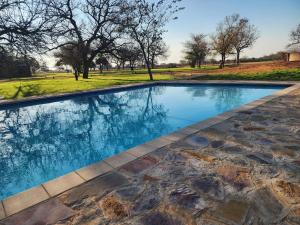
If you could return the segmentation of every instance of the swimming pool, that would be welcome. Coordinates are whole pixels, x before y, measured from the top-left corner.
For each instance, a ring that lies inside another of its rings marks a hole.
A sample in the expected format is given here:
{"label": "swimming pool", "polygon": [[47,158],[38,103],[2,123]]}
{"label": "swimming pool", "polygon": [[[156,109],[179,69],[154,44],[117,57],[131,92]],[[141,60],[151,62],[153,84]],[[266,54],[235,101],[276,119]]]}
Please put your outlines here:
{"label": "swimming pool", "polygon": [[271,94],[276,91],[284,88],[284,86],[230,85],[150,85],[143,87],[106,93],[85,95],[48,102],[41,102],[3,108],[0,111],[0,200],[12,195],[85,166],[112,156],[133,147],[192,124],[212,117],[242,105]]}

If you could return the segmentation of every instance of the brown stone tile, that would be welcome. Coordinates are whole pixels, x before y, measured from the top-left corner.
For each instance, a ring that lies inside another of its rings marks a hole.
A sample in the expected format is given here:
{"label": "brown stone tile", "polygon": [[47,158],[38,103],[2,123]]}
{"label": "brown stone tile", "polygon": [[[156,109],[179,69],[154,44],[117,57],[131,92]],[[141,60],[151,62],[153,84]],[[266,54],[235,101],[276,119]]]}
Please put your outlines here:
{"label": "brown stone tile", "polygon": [[10,217],[4,221],[3,222],[4,225],[27,225],[50,224],[54,224],[60,221],[68,218],[74,215],[75,213],[73,210],[67,207],[55,199],[52,199],[44,203],[39,204],[35,206],[25,210],[11,217]]}
{"label": "brown stone tile", "polygon": [[273,186],[273,189],[278,196],[286,202],[290,204],[299,204],[300,202],[300,183],[294,183],[287,181],[280,180],[278,181],[273,183],[272,188]]}
{"label": "brown stone tile", "polygon": [[257,217],[259,216],[264,223],[265,224],[271,224],[278,220],[281,216],[283,212],[284,208],[282,204],[280,202],[273,194],[267,187],[257,190],[255,194],[254,193],[253,201],[255,205],[255,210],[254,208],[255,216]]}
{"label": "brown stone tile", "polygon": [[123,170],[132,174],[137,174],[149,168],[157,163],[157,160],[154,158],[150,156],[145,156],[145,157],[138,159],[121,167],[121,170]]}
{"label": "brown stone tile", "polygon": [[119,168],[119,167],[132,161],[137,158],[135,156],[130,154],[126,152],[123,152],[119,154],[111,157],[107,159],[103,160],[107,163],[114,168]]}
{"label": "brown stone tile", "polygon": [[51,196],[55,196],[61,193],[79,185],[85,182],[79,175],[74,172],[73,172],[60,177],[43,184],[44,187],[50,195]]}
{"label": "brown stone tile", "polygon": [[48,194],[47,193],[42,186],[38,186],[28,190],[3,200],[3,203],[7,216],[9,216],[27,208],[34,205],[39,203],[49,198]]}
{"label": "brown stone tile", "polygon": [[104,174],[108,172],[113,170],[113,167],[112,167],[108,164],[103,161],[96,163],[86,167],[80,169],[76,171],[82,178],[86,180],[90,180],[96,177]]}
{"label": "brown stone tile", "polygon": [[209,163],[213,163],[216,159],[216,157],[206,154],[201,153],[197,151],[186,150],[185,149],[182,153],[189,158],[191,158],[195,159]]}
{"label": "brown stone tile", "polygon": [[126,217],[130,214],[128,204],[124,203],[118,198],[115,196],[110,195],[105,197],[99,202],[99,205],[101,208],[105,217],[110,220],[116,220],[121,219]]}
{"label": "brown stone tile", "polygon": [[224,181],[228,182],[233,186],[237,188],[238,190],[242,190],[243,188],[251,186],[252,184],[250,172],[251,171],[247,168],[241,167],[233,165],[224,165],[226,166],[222,166],[217,169],[218,174],[222,177]]}
{"label": "brown stone tile", "polygon": [[5,211],[4,210],[2,201],[0,201],[0,220],[4,219],[5,217]]}
{"label": "brown stone tile", "polygon": [[216,210],[216,211],[213,212],[213,216],[222,220],[226,223],[234,224],[238,225],[243,224],[246,218],[249,207],[250,206],[248,202],[241,200],[231,200],[227,202],[219,204]]}

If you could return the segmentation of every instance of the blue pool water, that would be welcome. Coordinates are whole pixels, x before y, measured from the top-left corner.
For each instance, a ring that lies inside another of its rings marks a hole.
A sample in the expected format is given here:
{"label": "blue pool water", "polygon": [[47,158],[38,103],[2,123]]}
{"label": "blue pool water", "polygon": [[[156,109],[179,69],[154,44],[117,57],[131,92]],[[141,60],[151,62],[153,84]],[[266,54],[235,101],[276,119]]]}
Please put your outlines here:
{"label": "blue pool water", "polygon": [[58,101],[18,107],[11,107],[0,110],[0,200],[4,198],[98,161],[119,153],[125,150],[205,119],[212,117],[275,92],[283,87],[220,85],[193,85],[161,86],[151,86],[112,93],[87,95]]}

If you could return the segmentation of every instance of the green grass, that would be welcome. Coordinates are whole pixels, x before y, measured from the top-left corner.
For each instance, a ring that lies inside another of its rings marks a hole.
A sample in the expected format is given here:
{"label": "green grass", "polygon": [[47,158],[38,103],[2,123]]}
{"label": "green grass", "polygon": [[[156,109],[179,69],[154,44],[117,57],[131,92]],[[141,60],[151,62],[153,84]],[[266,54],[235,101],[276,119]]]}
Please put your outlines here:
{"label": "green grass", "polygon": [[223,74],[205,75],[198,78],[196,79],[203,80],[257,80],[278,81],[300,81],[300,68],[292,68],[294,69],[279,70],[275,70],[271,72],[248,73],[227,74]]}
{"label": "green grass", "polygon": [[[149,81],[149,77],[147,74],[131,75],[121,75],[123,74],[115,75],[107,75],[101,76],[97,75],[93,75],[88,79],[81,79],[76,82],[72,74],[63,73],[53,74],[55,73],[41,76],[37,76],[32,79],[23,79],[4,81],[0,82],[0,96],[2,96],[6,99],[17,99],[25,97],[52,94],[59,93],[72,92],[95,89],[100,88],[117,85]],[[169,75],[155,75],[154,78],[156,80],[170,80],[174,78],[173,76]]]}
{"label": "green grass", "polygon": [[[119,71],[113,70],[109,71],[105,71],[100,76],[99,72],[90,72],[90,78],[85,80],[81,78],[76,82],[72,73],[47,73],[34,75],[33,77],[27,78],[12,79],[0,81],[0,95],[6,99],[17,99],[26,97],[60,93],[81,91],[107,87],[110,86],[133,83],[144,82],[149,81],[149,77],[145,70],[137,70],[135,74],[131,74],[131,72],[127,70]],[[249,73],[221,74],[204,75],[196,79],[211,80],[259,80],[282,81],[300,81],[300,68],[292,68],[294,69],[279,70],[275,70],[271,72]],[[200,69],[187,68],[154,69],[154,80],[172,80],[180,77],[180,72],[186,72]],[[213,70],[217,68],[216,66],[208,66],[201,68],[201,70]]]}

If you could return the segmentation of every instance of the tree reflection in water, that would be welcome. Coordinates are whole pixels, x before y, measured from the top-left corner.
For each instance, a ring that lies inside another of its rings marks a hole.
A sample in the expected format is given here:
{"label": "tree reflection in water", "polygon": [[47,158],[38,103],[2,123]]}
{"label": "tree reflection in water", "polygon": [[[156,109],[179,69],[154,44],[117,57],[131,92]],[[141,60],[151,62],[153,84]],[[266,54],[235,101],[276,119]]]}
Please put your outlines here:
{"label": "tree reflection in water", "polygon": [[167,112],[163,105],[153,102],[153,96],[162,94],[164,87],[151,87],[129,91],[88,97],[82,97],[62,102],[11,109],[0,111],[0,181],[1,185],[0,194],[0,199],[66,173],[82,167],[115,154],[121,151],[158,137],[162,133],[169,133],[170,128],[166,122]]}
{"label": "tree reflection in water", "polygon": [[208,86],[200,86],[197,88],[193,87],[187,87],[187,92],[192,93],[193,98],[194,97],[202,97],[211,99],[211,100],[214,104],[215,109],[220,113],[228,110],[242,104],[243,90],[242,88],[234,88],[231,86],[218,86],[218,88],[215,87],[217,86],[212,86],[206,85]]}

